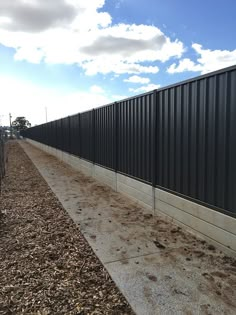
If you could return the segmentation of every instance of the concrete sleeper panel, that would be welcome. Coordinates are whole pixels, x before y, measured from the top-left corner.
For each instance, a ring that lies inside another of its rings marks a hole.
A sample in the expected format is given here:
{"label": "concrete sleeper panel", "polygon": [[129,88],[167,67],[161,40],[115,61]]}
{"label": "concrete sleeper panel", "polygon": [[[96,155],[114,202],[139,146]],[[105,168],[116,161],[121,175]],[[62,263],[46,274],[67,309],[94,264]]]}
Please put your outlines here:
{"label": "concrete sleeper panel", "polygon": [[130,178],[130,177],[119,174],[117,174],[117,181],[126,185],[142,192],[148,195],[152,196],[152,186],[144,183],[140,181]]}
{"label": "concrete sleeper panel", "polygon": [[149,206],[150,207],[152,207],[152,196],[149,195],[144,193],[143,192],[125,184],[118,181],[117,186],[117,191],[120,191],[125,193],[126,194],[130,195],[134,198]]}
{"label": "concrete sleeper panel", "polygon": [[161,210],[163,212],[177,220],[194,229],[205,235],[230,248],[236,252],[236,237],[235,235],[213,225],[209,224],[209,223],[191,215],[181,210],[163,202],[159,200],[158,202],[157,200],[156,208]]}
{"label": "concrete sleeper panel", "polygon": [[231,233],[236,235],[236,219],[223,214],[214,210],[185,199],[170,193],[164,191],[160,191],[158,194],[160,200],[181,210],[201,219],[210,223]]}

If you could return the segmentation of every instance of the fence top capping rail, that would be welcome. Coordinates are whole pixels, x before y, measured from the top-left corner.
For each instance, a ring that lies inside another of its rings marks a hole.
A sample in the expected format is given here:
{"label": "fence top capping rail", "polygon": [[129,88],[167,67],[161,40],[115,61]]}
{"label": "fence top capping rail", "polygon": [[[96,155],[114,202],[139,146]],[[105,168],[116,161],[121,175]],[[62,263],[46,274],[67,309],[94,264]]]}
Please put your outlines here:
{"label": "fence top capping rail", "polygon": [[146,96],[153,93],[153,92],[157,91],[157,92],[165,90],[171,88],[179,86],[185,84],[197,81],[216,75],[236,70],[236,63],[235,65],[217,70],[206,74],[194,77],[175,83],[156,89],[140,94],[129,97],[109,104],[98,107],[99,108],[105,107],[111,105],[115,103],[119,103],[141,97]]}
{"label": "fence top capping rail", "polygon": [[94,108],[81,112],[76,113],[72,115],[70,115],[54,120],[29,128],[30,129],[34,128],[38,126],[46,125],[52,122],[59,121],[65,118],[68,118],[73,117],[77,115],[89,112],[93,110],[99,109],[121,103],[127,101],[135,99],[141,97],[149,95],[157,91],[157,92],[162,91],[179,86],[190,83],[194,82],[213,76],[236,70],[236,64],[232,66],[228,67],[217,70],[203,75],[198,76],[185,80],[169,85],[140,94],[136,95],[117,101],[109,103],[105,105],[102,105],[96,108]]}
{"label": "fence top capping rail", "polygon": [[204,79],[210,77],[221,74],[232,71],[236,70],[236,65],[235,65],[228,67],[224,68],[198,76],[190,78],[190,79],[185,80],[169,85],[165,86],[160,88],[156,90],[159,91],[160,91],[175,87],[185,84],[190,83]]}

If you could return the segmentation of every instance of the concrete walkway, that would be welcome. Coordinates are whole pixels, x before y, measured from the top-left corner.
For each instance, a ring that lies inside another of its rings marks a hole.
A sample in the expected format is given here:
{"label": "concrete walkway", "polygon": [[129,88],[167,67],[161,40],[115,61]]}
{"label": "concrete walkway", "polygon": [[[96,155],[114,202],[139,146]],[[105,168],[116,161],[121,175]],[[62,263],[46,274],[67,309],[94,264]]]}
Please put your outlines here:
{"label": "concrete walkway", "polygon": [[232,260],[216,250],[200,239],[160,217],[153,217],[151,213],[107,187],[84,175],[53,157],[22,141],[21,145],[71,217],[78,226],[86,239],[136,313],[142,315],[169,314],[236,314],[236,290],[232,289],[236,282],[236,267],[234,271]]}

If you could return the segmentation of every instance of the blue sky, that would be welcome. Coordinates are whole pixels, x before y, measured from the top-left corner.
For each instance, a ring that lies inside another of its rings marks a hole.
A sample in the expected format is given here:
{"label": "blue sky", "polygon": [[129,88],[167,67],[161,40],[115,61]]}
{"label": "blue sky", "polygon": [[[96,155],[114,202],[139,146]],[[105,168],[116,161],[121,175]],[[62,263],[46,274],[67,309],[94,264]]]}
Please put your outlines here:
{"label": "blue sky", "polygon": [[14,119],[17,116],[26,116],[33,125],[45,122],[45,107],[50,120],[69,115],[176,82],[205,73],[236,64],[236,42],[235,37],[236,21],[234,17],[236,10],[236,0],[208,0],[204,1],[182,0],[106,0],[11,0],[0,0],[0,81],[2,98],[0,116],[0,124],[8,124],[8,116],[10,111]]}

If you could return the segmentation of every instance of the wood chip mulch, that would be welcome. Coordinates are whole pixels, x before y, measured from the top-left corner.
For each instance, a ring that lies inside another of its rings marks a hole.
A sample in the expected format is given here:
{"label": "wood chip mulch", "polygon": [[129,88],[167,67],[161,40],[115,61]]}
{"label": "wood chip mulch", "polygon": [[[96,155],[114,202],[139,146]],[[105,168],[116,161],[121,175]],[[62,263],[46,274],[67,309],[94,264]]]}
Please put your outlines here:
{"label": "wood chip mulch", "polygon": [[83,315],[92,314],[96,315],[101,314],[134,314],[129,305],[116,286],[76,226],[68,216],[60,203],[23,150],[16,141],[9,141],[8,146],[8,161],[6,177],[3,182],[0,200],[0,314],[33,314],[37,315],[56,314],[72,314]]}

